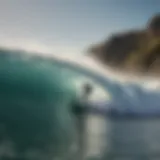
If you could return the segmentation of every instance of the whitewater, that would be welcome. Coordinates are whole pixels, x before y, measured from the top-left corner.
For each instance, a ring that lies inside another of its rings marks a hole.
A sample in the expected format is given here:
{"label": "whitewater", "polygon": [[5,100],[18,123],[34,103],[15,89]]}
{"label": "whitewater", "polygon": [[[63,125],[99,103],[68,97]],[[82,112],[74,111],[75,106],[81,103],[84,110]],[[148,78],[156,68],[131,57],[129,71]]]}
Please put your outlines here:
{"label": "whitewater", "polygon": [[105,108],[114,106],[118,111],[123,112],[128,109],[135,113],[151,113],[149,114],[160,112],[160,108],[159,104],[160,100],[160,83],[158,79],[150,76],[142,75],[140,76],[132,73],[128,73],[120,72],[108,67],[103,65],[95,59],[89,57],[82,54],[54,54],[51,52],[44,52],[39,50],[37,51],[24,50],[24,49],[19,50],[11,48],[6,48],[13,52],[13,56],[18,50],[18,54],[22,55],[32,56],[36,55],[42,58],[46,58],[54,63],[55,67],[56,66],[69,71],[65,73],[66,75],[70,72],[75,74],[71,76],[74,77],[71,79],[73,86],[77,87],[78,93],[82,89],[80,88],[82,84],[88,81],[94,85],[96,89],[97,93],[92,99],[91,102],[93,106]]}
{"label": "whitewater", "polygon": [[[123,113],[128,109],[132,112],[135,113],[157,114],[157,112],[160,113],[160,108],[159,104],[160,96],[160,84],[159,79],[154,77],[143,75],[137,75],[133,73],[127,73],[116,71],[111,68],[105,66],[96,60],[86,56],[82,55],[73,56],[65,55],[52,55],[57,64],[78,73],[82,76],[87,77],[91,80],[93,80],[93,84],[98,84],[107,94],[110,98],[106,96],[101,100],[101,96],[97,97],[100,99],[92,100],[91,102],[94,107],[109,108],[114,107],[119,111]],[[82,84],[86,81],[81,77]],[[80,81],[77,76],[77,80],[75,77],[75,82]]]}

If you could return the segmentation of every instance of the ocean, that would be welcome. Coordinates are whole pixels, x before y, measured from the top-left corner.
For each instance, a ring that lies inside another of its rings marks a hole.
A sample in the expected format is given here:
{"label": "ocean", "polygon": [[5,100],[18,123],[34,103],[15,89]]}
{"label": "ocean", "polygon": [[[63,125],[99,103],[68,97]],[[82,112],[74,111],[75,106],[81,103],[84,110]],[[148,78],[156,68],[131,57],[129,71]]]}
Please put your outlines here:
{"label": "ocean", "polygon": [[87,150],[87,154],[86,159],[103,160],[108,160],[106,159],[113,160],[156,160],[160,159],[160,119],[157,118],[153,119],[146,118],[140,119],[111,119],[103,116],[97,115],[88,115],[87,125],[86,128]]}
{"label": "ocean", "polygon": [[[78,160],[78,156],[73,156],[70,153],[75,136],[74,132],[76,129],[74,116],[70,109],[73,101],[76,99],[76,91],[74,81],[75,79],[79,80],[81,76],[79,73],[75,74],[69,73],[69,68],[81,73],[87,75],[93,79],[97,79],[102,86],[110,88],[110,92],[118,99],[123,92],[123,90],[115,84],[108,80],[83,69],[72,65],[58,62],[49,58],[44,58],[41,56],[25,56],[24,52],[13,51],[17,53],[15,55],[11,49],[11,51],[5,50],[1,50],[0,61],[0,105],[0,139],[1,137],[0,145],[1,149],[0,158],[4,156],[18,156],[31,160],[68,160],[68,156],[74,160]],[[85,160],[156,160],[160,160],[160,119],[156,118],[150,118],[115,119],[96,114],[88,114],[85,118],[85,129],[84,136],[86,145],[85,146]],[[6,144],[9,149],[6,152]],[[135,93],[141,93],[139,90]]]}

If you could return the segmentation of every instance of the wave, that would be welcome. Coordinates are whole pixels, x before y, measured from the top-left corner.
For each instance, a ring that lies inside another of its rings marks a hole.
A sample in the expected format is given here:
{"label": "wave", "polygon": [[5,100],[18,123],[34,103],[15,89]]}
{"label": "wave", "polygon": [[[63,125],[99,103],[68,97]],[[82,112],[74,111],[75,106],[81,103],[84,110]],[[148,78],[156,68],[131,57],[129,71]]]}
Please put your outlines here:
{"label": "wave", "polygon": [[[111,95],[110,105],[105,106],[113,106],[122,112],[129,109],[135,113],[148,113],[160,111],[159,101],[160,97],[159,83],[158,80],[150,77],[143,77],[135,78],[136,76],[130,78],[121,74],[117,74],[111,70],[105,68],[99,64],[94,60],[88,57],[77,55],[79,56],[70,56],[68,55],[64,56],[40,53],[41,52],[33,52],[35,53],[30,52],[20,51],[6,48],[8,49],[1,49],[0,51],[1,61],[4,61],[3,57],[10,61],[10,64],[14,63],[16,67],[16,65],[20,65],[19,63],[24,59],[26,64],[27,61],[31,71],[35,68],[43,69],[43,72],[48,73],[52,70],[52,74],[60,75],[64,77],[65,81],[62,83],[67,84],[70,89],[75,90],[75,81],[83,81],[83,77],[88,78],[92,80],[107,92]],[[60,72],[55,71],[60,68]],[[50,77],[48,74],[44,77]],[[16,59],[19,60],[16,64]],[[21,70],[23,70],[20,66]],[[7,73],[7,68],[6,71]],[[62,81],[63,77],[61,80]]]}
{"label": "wave", "polygon": [[[5,147],[9,148],[8,155],[15,155],[20,152],[25,157],[32,156],[27,159],[36,159],[32,157],[33,156],[38,154],[39,158],[38,159],[51,159],[47,157],[54,153],[55,157],[62,153],[67,151],[69,145],[72,141],[74,136],[73,117],[70,110],[71,103],[75,96],[75,91],[73,85],[71,85],[71,76],[67,76],[67,71],[59,67],[55,66],[51,59],[45,59],[40,56],[35,55],[30,55],[22,51],[15,51],[11,50],[1,49],[0,52],[0,130],[4,129],[0,134],[1,138],[3,132],[5,137],[0,140],[1,148]],[[48,150],[43,149],[50,146],[51,152],[47,154]],[[4,155],[5,153],[1,152],[0,155],[0,160]],[[19,159],[25,159],[23,156]],[[6,140],[6,142],[2,142],[2,140]]]}
{"label": "wave", "polygon": [[[128,108],[136,113],[143,113],[147,111],[150,113],[153,111],[160,111],[159,103],[160,95],[158,90],[150,90],[146,89],[136,81],[132,82],[126,81],[123,83],[117,79],[107,70],[108,74],[96,66],[96,64],[86,59],[84,60],[79,58],[77,59],[69,57],[64,58],[56,56],[8,49],[1,49],[0,52],[0,131],[1,129],[0,135],[4,141],[0,140],[1,148],[5,150],[7,148],[9,150],[7,154],[3,152],[0,153],[0,158],[5,157],[14,159],[16,155],[21,155],[20,159],[44,159],[48,160],[52,158],[60,157],[66,159],[67,156],[71,156],[74,151],[72,144],[74,143],[76,138],[75,134],[76,130],[75,125],[76,120],[70,109],[76,101],[77,103],[77,92],[78,92],[74,83],[75,79],[77,80],[81,77],[87,77],[93,80],[105,90],[111,94],[112,98],[107,104],[106,107],[115,108],[122,112],[123,112]],[[78,63],[79,59],[83,61],[79,62]]]}

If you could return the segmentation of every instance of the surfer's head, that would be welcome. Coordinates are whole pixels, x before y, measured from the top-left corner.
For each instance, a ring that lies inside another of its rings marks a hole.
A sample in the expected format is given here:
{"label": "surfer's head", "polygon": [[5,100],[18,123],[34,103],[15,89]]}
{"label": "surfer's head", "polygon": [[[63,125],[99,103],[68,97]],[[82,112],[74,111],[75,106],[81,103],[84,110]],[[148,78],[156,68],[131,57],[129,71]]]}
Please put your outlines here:
{"label": "surfer's head", "polygon": [[0,159],[6,158],[7,160],[11,159],[40,160],[50,160],[54,158],[62,158],[68,156],[70,153],[70,147],[74,139],[74,127],[72,114],[69,109],[74,98],[74,94],[68,84],[67,77],[64,77],[61,70],[55,67],[51,60],[47,59],[45,61],[42,57],[25,56],[24,53],[20,54],[13,54],[12,51],[0,50],[0,146],[1,150],[0,155]]}
{"label": "surfer's head", "polygon": [[84,94],[86,95],[90,95],[91,94],[93,89],[91,85],[92,84],[87,83],[85,85],[84,83],[83,90]]}

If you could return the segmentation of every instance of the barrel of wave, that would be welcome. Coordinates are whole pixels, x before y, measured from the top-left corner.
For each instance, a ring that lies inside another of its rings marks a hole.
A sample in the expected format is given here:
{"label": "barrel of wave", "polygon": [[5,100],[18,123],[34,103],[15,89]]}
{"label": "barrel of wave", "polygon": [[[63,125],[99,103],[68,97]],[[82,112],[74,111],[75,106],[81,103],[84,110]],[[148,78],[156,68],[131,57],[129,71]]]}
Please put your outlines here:
{"label": "barrel of wave", "polygon": [[51,59],[38,56],[29,55],[22,51],[14,51],[1,49],[0,52],[0,146],[4,151],[0,152],[0,158],[18,158],[28,160],[32,159],[37,160],[49,160],[55,158],[63,158],[70,155],[72,145],[74,142],[74,133],[75,129],[74,122],[74,117],[71,111],[72,103],[75,99],[75,91],[70,78],[61,68],[55,66]]}

